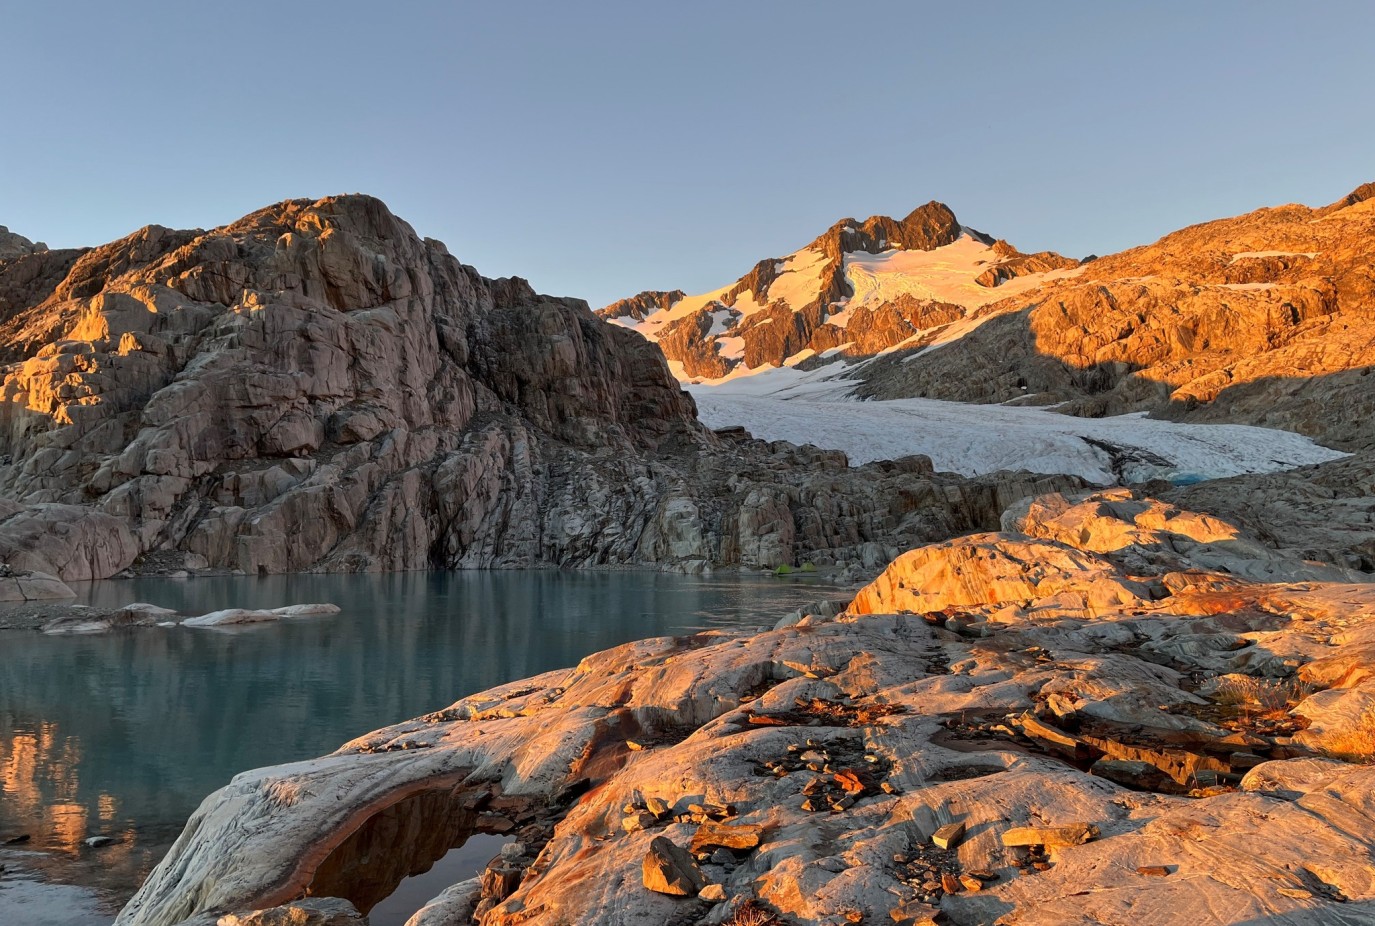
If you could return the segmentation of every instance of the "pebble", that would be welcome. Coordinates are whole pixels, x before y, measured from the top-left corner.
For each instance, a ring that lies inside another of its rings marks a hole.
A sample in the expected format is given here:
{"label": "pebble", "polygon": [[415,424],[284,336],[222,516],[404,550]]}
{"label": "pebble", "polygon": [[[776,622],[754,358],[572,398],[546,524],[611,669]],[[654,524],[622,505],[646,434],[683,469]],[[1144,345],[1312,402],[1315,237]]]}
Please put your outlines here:
{"label": "pebble", "polygon": [[722,902],[726,900],[726,894],[723,886],[719,884],[708,884],[700,891],[698,896],[703,900],[714,903]]}

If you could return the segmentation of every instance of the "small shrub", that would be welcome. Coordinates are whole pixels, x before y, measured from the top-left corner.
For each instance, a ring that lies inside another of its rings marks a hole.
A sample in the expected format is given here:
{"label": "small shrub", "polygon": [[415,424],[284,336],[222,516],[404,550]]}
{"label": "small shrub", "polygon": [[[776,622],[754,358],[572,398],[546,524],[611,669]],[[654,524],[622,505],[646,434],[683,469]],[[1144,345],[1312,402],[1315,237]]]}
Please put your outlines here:
{"label": "small shrub", "polygon": [[1285,713],[1311,693],[1310,687],[1298,679],[1281,680],[1236,676],[1229,676],[1220,680],[1216,693],[1216,699],[1221,705],[1233,707],[1244,713],[1257,713],[1265,715]]}
{"label": "small shrub", "polygon": [[722,922],[722,926],[782,926],[781,920],[769,911],[753,901],[745,901],[726,919]]}
{"label": "small shrub", "polygon": [[1363,713],[1355,726],[1351,729],[1325,738],[1322,750],[1327,756],[1345,761],[1366,764],[1375,761],[1375,708],[1369,708]]}
{"label": "small shrub", "polygon": [[792,573],[793,569],[790,565],[785,563],[778,566],[774,571],[774,576],[784,576]]}

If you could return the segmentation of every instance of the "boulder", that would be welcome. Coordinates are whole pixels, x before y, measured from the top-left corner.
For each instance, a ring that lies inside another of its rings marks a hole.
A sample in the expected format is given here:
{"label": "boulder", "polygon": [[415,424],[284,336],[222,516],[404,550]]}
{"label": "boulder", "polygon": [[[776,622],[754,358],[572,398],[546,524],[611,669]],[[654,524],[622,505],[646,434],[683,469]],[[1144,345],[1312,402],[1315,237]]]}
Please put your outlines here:
{"label": "boulder", "polygon": [[690,854],[695,855],[721,848],[737,853],[746,853],[755,849],[759,846],[764,834],[763,827],[758,825],[708,822],[702,824],[693,836],[690,846]]}
{"label": "boulder", "polygon": [[7,568],[0,576],[0,602],[10,602],[67,599],[75,597],[75,592],[57,577],[46,573],[34,571],[17,571]]}
{"label": "boulder", "polygon": [[661,836],[653,838],[644,857],[642,868],[642,880],[645,887],[654,892],[673,896],[688,897],[697,895],[706,885],[706,880],[690,854],[666,838]]}

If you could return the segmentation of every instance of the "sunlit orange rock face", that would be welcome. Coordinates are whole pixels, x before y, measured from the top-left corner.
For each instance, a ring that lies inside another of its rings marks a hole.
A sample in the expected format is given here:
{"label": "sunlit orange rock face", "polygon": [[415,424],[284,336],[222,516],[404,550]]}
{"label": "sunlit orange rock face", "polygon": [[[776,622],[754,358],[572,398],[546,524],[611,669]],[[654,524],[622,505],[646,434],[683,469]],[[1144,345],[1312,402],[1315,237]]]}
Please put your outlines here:
{"label": "sunlit orange rock face", "polygon": [[1140,411],[1195,420],[1265,425],[1299,431],[1346,450],[1375,443],[1375,273],[1375,184],[1367,184],[1326,208],[1286,205],[1184,228],[1149,245],[1081,263],[1050,252],[1027,254],[958,224],[940,203],[918,209],[936,231],[910,236],[890,220],[845,221],[793,255],[761,263],[734,284],[696,297],[674,291],[646,293],[606,306],[599,314],[657,341],[683,380],[708,380],[776,366],[864,357],[878,359],[845,375],[864,381],[860,395],[879,398],[925,397],[974,402],[1062,403],[1067,413],[1094,416]]}
{"label": "sunlit orange rock face", "polygon": [[1072,277],[1057,279],[990,308],[985,323],[947,346],[915,359],[901,352],[874,364],[866,392],[880,398],[917,395],[980,402],[1024,401],[1069,402],[1064,411],[1092,416],[1142,410],[1200,421],[1227,421],[1293,429],[1347,450],[1373,445],[1375,433],[1375,275],[1375,184],[1369,184],[1323,209],[1291,204],[1185,228],[1155,243],[1089,262]]}
{"label": "sunlit orange rock face", "polygon": [[869,356],[903,343],[924,343],[951,324],[1036,283],[1039,278],[1078,267],[1079,261],[1050,252],[1023,254],[1011,245],[963,226],[947,205],[933,201],[917,208],[900,220],[884,216],[841,220],[804,247],[784,257],[764,260],[735,282],[710,293],[690,297],[681,291],[647,291],[599,309],[602,318],[634,329],[657,343],[683,378],[708,380],[748,371],[799,363],[817,356]]}

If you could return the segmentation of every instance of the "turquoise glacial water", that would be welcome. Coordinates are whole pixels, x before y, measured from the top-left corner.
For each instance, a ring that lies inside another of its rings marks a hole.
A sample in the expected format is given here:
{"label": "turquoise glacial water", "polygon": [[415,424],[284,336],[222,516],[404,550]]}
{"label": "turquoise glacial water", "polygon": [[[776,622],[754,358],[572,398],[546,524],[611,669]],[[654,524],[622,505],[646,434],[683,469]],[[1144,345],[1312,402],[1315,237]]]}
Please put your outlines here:
{"label": "turquoise glacial water", "polygon": [[[269,607],[329,601],[344,609],[337,615],[223,629],[147,628],[83,637],[50,637],[18,630],[0,633],[0,839],[29,833],[27,848],[49,853],[51,873],[64,880],[98,886],[117,898],[127,896],[167,848],[200,800],[242,770],[321,755],[364,732],[446,706],[461,697],[518,678],[573,664],[591,652],[644,637],[729,627],[770,625],[781,615],[819,597],[846,597],[811,580],[742,576],[702,578],[643,572],[514,571],[157,579],[97,582],[78,587],[78,602],[109,608],[141,600],[194,615],[225,607]],[[116,844],[92,850],[82,840],[99,834],[114,837]]]}

